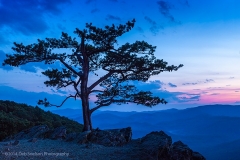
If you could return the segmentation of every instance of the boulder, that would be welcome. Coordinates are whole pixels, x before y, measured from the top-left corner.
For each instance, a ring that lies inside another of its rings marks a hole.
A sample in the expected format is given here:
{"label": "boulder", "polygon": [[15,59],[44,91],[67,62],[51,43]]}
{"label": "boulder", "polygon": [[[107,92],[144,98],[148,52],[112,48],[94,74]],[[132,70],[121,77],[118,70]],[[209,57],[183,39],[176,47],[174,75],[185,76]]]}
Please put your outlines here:
{"label": "boulder", "polygon": [[49,129],[47,125],[39,125],[22,131],[13,136],[8,137],[5,139],[3,140],[6,141],[13,140],[28,139],[28,140],[40,138],[57,139],[65,139],[67,134],[66,133],[66,128],[65,126],[61,126],[57,128],[53,129]]}
{"label": "boulder", "polygon": [[78,134],[74,133],[72,133],[66,136],[66,141],[74,141],[80,144],[91,143],[99,144],[105,146],[121,146],[131,141],[132,133],[132,131],[130,127],[126,127],[128,128],[116,129],[103,130],[97,129],[90,131],[83,132]]}
{"label": "boulder", "polygon": [[144,137],[142,138],[142,142],[141,146],[146,150],[145,152],[149,153],[150,156],[155,158],[157,159],[161,158],[162,160],[167,159],[168,159],[168,152],[172,143],[172,138],[166,134],[162,131],[158,132],[152,132],[148,134]]}
{"label": "boulder", "polygon": [[202,155],[197,152],[193,152],[188,146],[184,144],[180,141],[178,141],[173,143],[170,151],[171,159],[186,160],[186,159],[197,160],[203,160],[205,159]]}
{"label": "boulder", "polygon": [[50,131],[51,132],[47,134],[49,135],[45,138],[56,139],[65,139],[67,134],[66,133],[67,130],[65,126],[61,126],[57,128]]}
{"label": "boulder", "polygon": [[37,125],[39,126],[35,126],[33,127],[22,131],[13,136],[8,137],[5,139],[4,140],[4,141],[15,140],[25,139],[40,138],[44,138],[44,134],[48,131],[49,131],[49,129],[47,125]]}
{"label": "boulder", "polygon": [[140,160],[151,159],[172,160],[205,160],[205,159],[201,154],[197,152],[193,152],[188,146],[184,144],[180,141],[178,141],[172,144],[172,138],[166,134],[162,131],[158,132],[152,132],[148,134],[142,138],[135,140],[134,140],[125,146],[129,149],[128,150],[125,154],[126,155],[125,159],[136,159]]}
{"label": "boulder", "polygon": [[152,132],[141,138],[135,141],[135,143],[131,144],[133,149],[134,149],[135,154],[134,159],[144,160],[145,159],[154,159],[169,160],[170,154],[169,156],[169,152],[172,142],[172,138],[166,134],[162,131],[158,132]]}
{"label": "boulder", "polygon": [[90,142],[106,146],[121,146],[131,141],[132,136],[132,132],[131,127],[127,127],[127,128],[118,129],[100,130],[101,129],[94,130],[88,135],[88,139]]}

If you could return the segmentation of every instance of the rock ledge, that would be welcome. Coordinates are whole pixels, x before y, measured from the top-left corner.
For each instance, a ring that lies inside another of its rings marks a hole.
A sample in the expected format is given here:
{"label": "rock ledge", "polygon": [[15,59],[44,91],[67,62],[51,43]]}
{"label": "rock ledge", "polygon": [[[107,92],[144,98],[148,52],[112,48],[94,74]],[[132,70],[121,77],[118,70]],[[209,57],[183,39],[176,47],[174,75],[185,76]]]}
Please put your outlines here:
{"label": "rock ledge", "polygon": [[[124,128],[120,129],[113,129],[105,130],[95,129],[91,131],[79,133],[73,133],[67,134],[66,127],[62,126],[55,129],[51,130],[45,125],[39,125],[23,131],[13,136],[7,138],[3,141],[12,141],[19,142],[19,140],[28,140],[29,143],[36,143],[40,139],[60,139],[63,141],[76,143],[80,145],[83,144],[87,144],[89,147],[92,144],[96,144],[101,145],[107,147],[122,147],[121,157],[126,157],[123,159],[137,159],[141,160],[150,159],[173,160],[206,160],[200,153],[192,151],[188,146],[179,141],[172,143],[172,138],[166,134],[162,131],[156,132],[152,132],[141,138],[132,140],[132,132],[131,127]],[[12,143],[8,143],[5,145],[13,145]]]}

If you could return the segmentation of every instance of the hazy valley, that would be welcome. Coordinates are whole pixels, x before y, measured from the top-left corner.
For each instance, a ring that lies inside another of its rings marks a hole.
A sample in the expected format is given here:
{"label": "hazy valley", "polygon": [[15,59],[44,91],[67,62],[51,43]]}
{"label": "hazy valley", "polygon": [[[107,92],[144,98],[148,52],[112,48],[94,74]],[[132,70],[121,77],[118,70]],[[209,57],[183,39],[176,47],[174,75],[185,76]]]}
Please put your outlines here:
{"label": "hazy valley", "polygon": [[[112,128],[132,127],[134,139],[142,137],[151,131],[158,131],[162,130],[172,137],[174,141],[180,140],[193,149],[198,151],[204,155],[208,159],[236,159],[236,157],[240,157],[239,151],[240,143],[240,106],[222,105],[211,105],[207,106],[203,106],[181,110],[173,109],[160,111],[144,112],[126,112],[104,111],[98,111],[92,115],[93,128],[107,129]],[[53,112],[77,121],[82,124],[81,110],[66,109],[64,110],[55,110]]]}

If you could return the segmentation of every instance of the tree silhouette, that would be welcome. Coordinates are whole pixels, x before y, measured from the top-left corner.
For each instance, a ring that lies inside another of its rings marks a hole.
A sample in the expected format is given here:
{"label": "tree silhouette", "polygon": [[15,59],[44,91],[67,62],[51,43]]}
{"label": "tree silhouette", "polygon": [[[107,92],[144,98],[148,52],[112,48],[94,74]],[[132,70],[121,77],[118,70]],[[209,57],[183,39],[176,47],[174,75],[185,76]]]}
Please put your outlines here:
{"label": "tree silhouette", "polygon": [[[44,40],[40,40],[36,43],[28,45],[19,44],[14,41],[14,46],[12,49],[16,52],[12,55],[8,54],[4,61],[3,65],[17,66],[26,64],[30,62],[45,62],[45,64],[51,64],[59,61],[64,67],[61,69],[48,69],[42,73],[50,79],[44,82],[45,86],[55,87],[58,89],[69,86],[73,87],[75,91],[75,94],[67,96],[60,105],[51,104],[46,98],[43,100],[39,100],[38,104],[46,106],[54,106],[61,107],[68,98],[81,99],[83,115],[84,125],[83,131],[92,130],[91,115],[93,112],[101,107],[108,106],[113,103],[119,104],[128,103],[132,103],[141,104],[150,107],[154,106],[160,103],[167,103],[165,100],[158,97],[154,97],[150,91],[140,91],[133,85],[131,85],[127,82],[135,80],[146,82],[151,76],[160,74],[161,72],[168,71],[176,71],[184,65],[181,64],[177,66],[172,65],[168,66],[168,63],[161,59],[157,59],[154,55],[156,47],[151,45],[144,41],[137,41],[131,44],[127,43],[117,48],[117,38],[129,31],[134,27],[135,22],[134,18],[132,21],[128,21],[126,24],[117,26],[114,25],[103,28],[98,28],[90,24],[86,23],[86,29],[82,30],[77,29],[73,32],[80,38],[80,42],[70,36],[66,33],[62,33],[61,39],[51,38],[47,38]],[[89,74],[94,74],[98,76],[96,72],[104,74],[94,82],[89,85]],[[95,102],[96,106],[90,108],[89,103],[89,97],[90,93],[96,95],[97,99]],[[66,48],[71,49],[71,53],[64,53]],[[61,53],[56,53],[56,49],[63,52]]]}

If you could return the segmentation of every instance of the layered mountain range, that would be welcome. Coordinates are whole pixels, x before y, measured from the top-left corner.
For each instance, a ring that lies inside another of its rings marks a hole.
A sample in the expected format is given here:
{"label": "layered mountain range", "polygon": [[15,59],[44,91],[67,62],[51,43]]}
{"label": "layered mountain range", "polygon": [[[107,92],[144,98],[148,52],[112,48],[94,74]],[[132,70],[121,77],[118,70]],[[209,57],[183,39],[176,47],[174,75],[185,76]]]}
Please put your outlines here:
{"label": "layered mountain range", "polygon": [[[152,131],[158,131],[162,130],[172,137],[174,141],[180,140],[194,150],[196,150],[203,154],[208,159],[224,159],[240,159],[240,153],[240,106],[236,105],[205,105],[207,106],[202,106],[180,110],[175,109],[147,112],[126,112],[104,111],[98,111],[92,115],[92,122],[94,128],[106,129],[117,128],[132,127],[133,139],[139,138]],[[51,112],[70,118],[82,124],[81,110],[67,109],[62,110],[55,110]]]}

